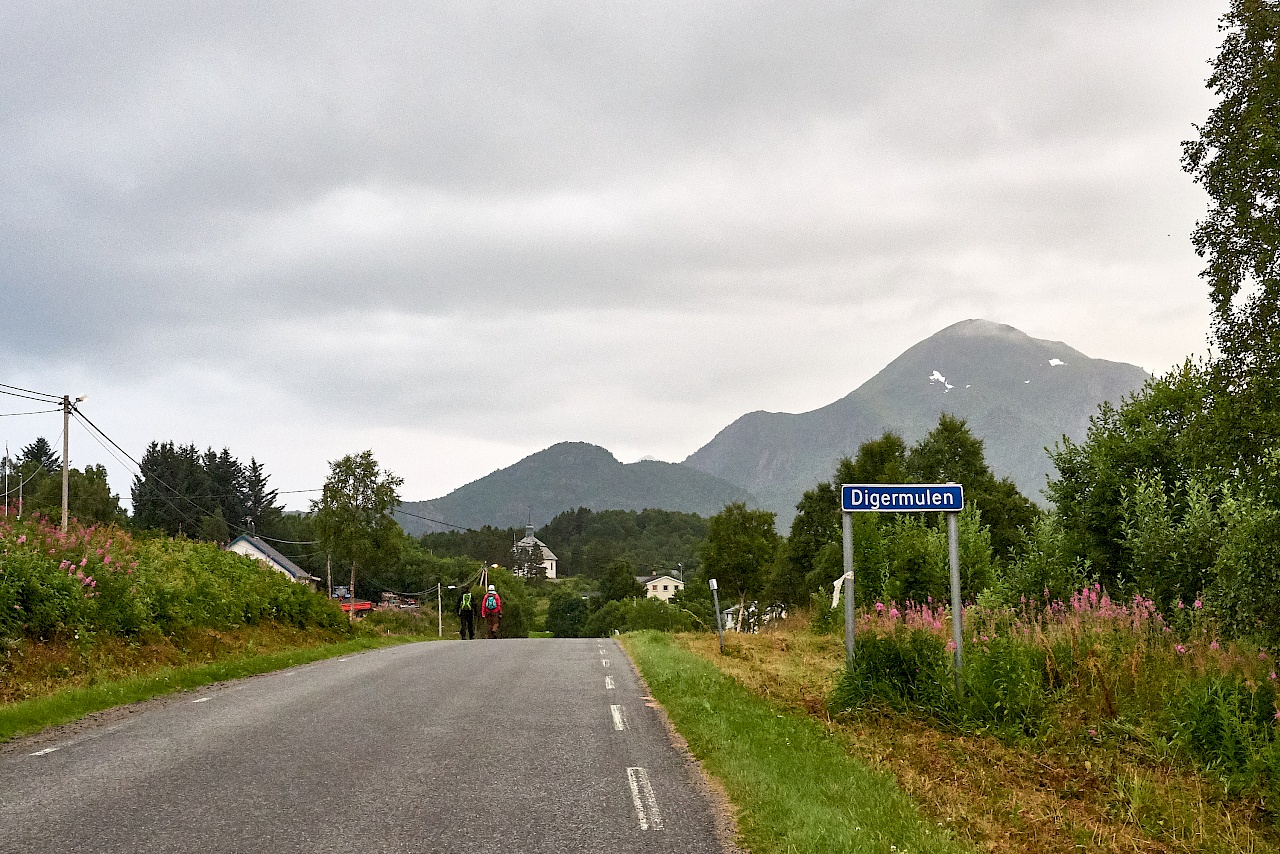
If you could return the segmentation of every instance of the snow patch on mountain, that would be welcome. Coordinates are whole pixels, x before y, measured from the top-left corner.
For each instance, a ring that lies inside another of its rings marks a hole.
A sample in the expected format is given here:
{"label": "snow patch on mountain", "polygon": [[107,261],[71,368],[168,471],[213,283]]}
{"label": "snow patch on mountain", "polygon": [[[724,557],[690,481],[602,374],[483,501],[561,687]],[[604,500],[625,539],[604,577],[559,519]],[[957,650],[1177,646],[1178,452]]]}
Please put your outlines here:
{"label": "snow patch on mountain", "polygon": [[935,369],[929,378],[931,383],[937,383],[944,386],[944,393],[955,387],[952,384],[948,383],[945,377],[939,371]]}
{"label": "snow patch on mountain", "polygon": [[1061,366],[1067,364],[1062,360],[1057,358],[1053,358],[1049,360],[1049,366]]}

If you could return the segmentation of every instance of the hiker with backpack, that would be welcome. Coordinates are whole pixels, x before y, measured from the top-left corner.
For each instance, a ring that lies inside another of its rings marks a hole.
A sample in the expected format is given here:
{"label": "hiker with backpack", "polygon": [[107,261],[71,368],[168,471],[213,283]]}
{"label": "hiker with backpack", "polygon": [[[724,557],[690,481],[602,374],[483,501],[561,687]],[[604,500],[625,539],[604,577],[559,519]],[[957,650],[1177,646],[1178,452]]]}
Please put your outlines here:
{"label": "hiker with backpack", "polygon": [[493,639],[498,637],[502,609],[501,600],[495,586],[490,584],[483,598],[481,606],[481,616],[486,620],[489,638]]}
{"label": "hiker with backpack", "polygon": [[461,596],[457,610],[460,626],[460,635],[463,640],[475,639],[475,631],[474,610],[471,590],[467,589]]}

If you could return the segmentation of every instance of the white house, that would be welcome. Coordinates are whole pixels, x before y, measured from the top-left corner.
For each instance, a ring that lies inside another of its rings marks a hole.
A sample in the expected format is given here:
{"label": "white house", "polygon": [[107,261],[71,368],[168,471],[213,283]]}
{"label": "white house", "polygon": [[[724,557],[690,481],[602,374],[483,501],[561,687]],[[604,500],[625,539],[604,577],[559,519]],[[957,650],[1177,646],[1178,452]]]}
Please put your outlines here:
{"label": "white house", "polygon": [[226,546],[226,550],[250,557],[287,576],[293,581],[314,586],[319,580],[305,571],[262,539],[246,534],[238,537]]}
{"label": "white house", "polygon": [[[526,536],[513,545],[513,556],[522,551],[533,549],[539,550],[534,554],[540,553],[542,558],[541,564],[544,570],[545,577],[549,579],[555,579],[558,559],[554,553],[543,543],[534,536],[534,528],[531,524],[526,529]],[[528,572],[517,564],[516,569],[516,575],[527,576]]]}
{"label": "white house", "polygon": [[669,601],[678,592],[684,589],[684,582],[670,575],[663,574],[651,576],[637,576],[637,581],[645,585],[647,597],[660,599],[664,601]]}

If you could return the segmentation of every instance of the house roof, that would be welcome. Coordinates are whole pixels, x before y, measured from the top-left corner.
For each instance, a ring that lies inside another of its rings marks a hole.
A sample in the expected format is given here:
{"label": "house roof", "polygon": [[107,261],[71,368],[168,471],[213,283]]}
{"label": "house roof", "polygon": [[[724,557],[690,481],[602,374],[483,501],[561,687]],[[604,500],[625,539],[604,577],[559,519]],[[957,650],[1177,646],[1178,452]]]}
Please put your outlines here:
{"label": "house roof", "polygon": [[232,545],[243,541],[262,554],[265,559],[278,566],[296,579],[308,580],[314,578],[312,576],[264,540],[255,536],[244,534],[231,541],[225,548],[230,551]]}
{"label": "house roof", "polygon": [[644,584],[648,584],[661,579],[668,579],[673,582],[683,584],[684,582],[674,576],[667,574],[636,576],[636,580],[640,583]]}
{"label": "house roof", "polygon": [[530,548],[536,545],[540,548],[543,560],[558,560],[555,554],[541,541],[534,536],[532,530],[532,525],[526,529],[526,536],[513,546],[513,551],[519,548]]}

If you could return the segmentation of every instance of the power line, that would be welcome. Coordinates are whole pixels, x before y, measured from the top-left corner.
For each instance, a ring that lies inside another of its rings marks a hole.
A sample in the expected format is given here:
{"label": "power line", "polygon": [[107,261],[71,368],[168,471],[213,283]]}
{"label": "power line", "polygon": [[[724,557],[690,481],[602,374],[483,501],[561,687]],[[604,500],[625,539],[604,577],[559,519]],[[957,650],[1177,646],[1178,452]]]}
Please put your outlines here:
{"label": "power line", "polygon": [[393,510],[393,515],[398,514],[409,516],[414,518],[439,524],[462,531],[478,532],[471,528],[452,524],[444,521],[423,516],[400,509]]}
{"label": "power line", "polygon": [[42,403],[47,403],[58,402],[45,397],[36,396],[29,394],[25,394],[5,389],[10,387],[0,388],[0,394],[34,401]]}
{"label": "power line", "polygon": [[[202,507],[170,485],[166,483],[135,459],[109,436],[73,405],[71,410],[78,420],[89,426],[104,439],[128,458],[138,468],[139,472],[150,477],[173,493],[174,497],[183,499],[202,515],[205,515],[206,508]],[[157,492],[157,496],[171,508],[194,526],[198,527],[199,521],[195,519],[175,505],[161,492]],[[247,533],[253,534],[248,529],[223,519],[228,528],[242,534]]]}
{"label": "power line", "polygon": [[9,389],[16,391],[47,398],[52,402],[60,400],[62,396],[28,389],[11,385],[0,383],[0,389]]}
{"label": "power line", "polygon": [[0,417],[19,416],[42,414],[52,413],[62,411],[59,409],[50,409],[48,410],[40,410],[23,412],[5,413],[0,413]]}

